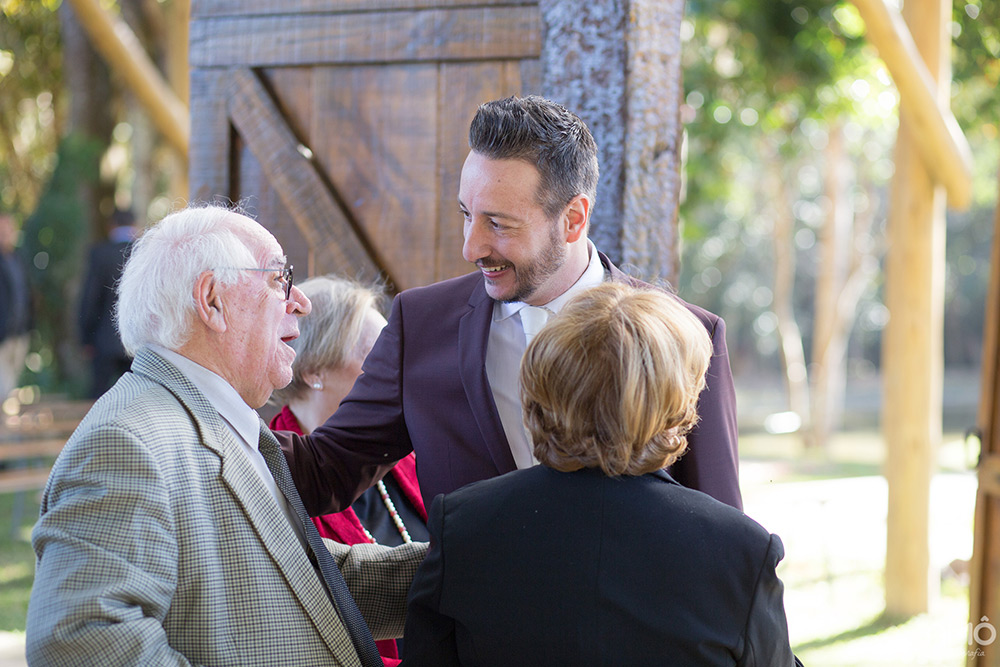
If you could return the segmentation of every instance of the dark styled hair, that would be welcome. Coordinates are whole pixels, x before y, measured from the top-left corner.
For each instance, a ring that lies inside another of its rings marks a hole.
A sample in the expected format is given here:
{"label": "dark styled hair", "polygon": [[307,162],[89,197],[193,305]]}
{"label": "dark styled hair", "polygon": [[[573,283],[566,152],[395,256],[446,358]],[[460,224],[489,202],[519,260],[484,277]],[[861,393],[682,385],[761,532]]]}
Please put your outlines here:
{"label": "dark styled hair", "polygon": [[481,104],[473,119],[469,133],[469,145],[472,150],[488,158],[497,160],[516,159],[525,161],[537,168],[540,175],[538,201],[548,218],[554,218],[576,196],[582,194],[588,196],[592,204],[595,200],[599,173],[596,144],[586,124],[576,115],[560,104],[537,96],[520,97],[513,96]]}

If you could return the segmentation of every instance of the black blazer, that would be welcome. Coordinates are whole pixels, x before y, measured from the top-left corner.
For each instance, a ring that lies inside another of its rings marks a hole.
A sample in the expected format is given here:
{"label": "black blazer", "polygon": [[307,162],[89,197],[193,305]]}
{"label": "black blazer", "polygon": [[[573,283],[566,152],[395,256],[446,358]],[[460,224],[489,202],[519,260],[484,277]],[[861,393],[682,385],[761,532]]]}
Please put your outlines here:
{"label": "black blazer", "polygon": [[403,666],[445,667],[451,665],[597,665],[699,667],[734,665],[777,667],[796,665],[789,643],[780,581],[774,571],[784,552],[780,540],[737,510],[696,491],[682,487],[663,472],[636,477],[609,478],[596,469],[565,473],[538,466],[474,484],[434,500],[430,513],[431,549],[415,578],[410,592]]}

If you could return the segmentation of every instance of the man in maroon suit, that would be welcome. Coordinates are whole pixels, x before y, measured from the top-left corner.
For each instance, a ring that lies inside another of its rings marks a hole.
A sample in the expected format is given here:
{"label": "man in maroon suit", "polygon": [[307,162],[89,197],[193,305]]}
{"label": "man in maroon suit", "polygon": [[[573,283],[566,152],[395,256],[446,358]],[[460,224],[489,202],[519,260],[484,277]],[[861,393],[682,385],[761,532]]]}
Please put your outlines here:
{"label": "man in maroon suit", "polygon": [[[559,104],[537,97],[499,99],[480,106],[470,128],[470,152],[462,171],[458,203],[464,219],[463,257],[479,269],[469,275],[402,292],[394,301],[388,323],[365,362],[362,375],[331,418],[308,436],[278,433],[305,505],[314,516],[347,506],[395,461],[415,450],[419,482],[425,502],[472,482],[536,464],[521,418],[517,379],[520,357],[536,328],[576,293],[607,280],[640,284],[617,269],[586,237],[598,181],[597,147],[584,122]],[[689,436],[689,452],[669,471],[678,482],[740,508],[735,397],[722,319],[698,307],[684,304],[708,330],[715,350],[699,405],[700,422]]]}

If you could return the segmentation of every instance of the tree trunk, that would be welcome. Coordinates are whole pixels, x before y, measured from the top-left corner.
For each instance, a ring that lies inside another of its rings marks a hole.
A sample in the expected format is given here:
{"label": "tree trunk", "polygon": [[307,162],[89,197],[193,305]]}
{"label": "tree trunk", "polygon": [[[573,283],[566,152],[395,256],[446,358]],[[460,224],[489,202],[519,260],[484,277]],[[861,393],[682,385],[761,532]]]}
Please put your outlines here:
{"label": "tree trunk", "polygon": [[794,287],[796,266],[794,232],[795,223],[790,204],[790,198],[785,186],[784,162],[775,150],[766,156],[767,172],[765,190],[770,206],[770,216],[773,221],[774,276],[773,299],[773,308],[777,321],[777,330],[780,343],[779,347],[790,410],[798,416],[802,424],[809,423],[809,387],[801,332],[796,320],[794,310]]}
{"label": "tree trunk", "polygon": [[[114,126],[114,114],[109,112],[112,94],[108,69],[91,46],[87,36],[77,20],[71,3],[63,3],[59,10],[64,53],[64,78],[69,94],[69,117],[65,134],[78,133],[107,145]],[[99,236],[101,214],[110,213],[111,204],[107,199],[108,190],[95,180],[95,183],[81,183],[79,193],[81,213],[93,239]]]}

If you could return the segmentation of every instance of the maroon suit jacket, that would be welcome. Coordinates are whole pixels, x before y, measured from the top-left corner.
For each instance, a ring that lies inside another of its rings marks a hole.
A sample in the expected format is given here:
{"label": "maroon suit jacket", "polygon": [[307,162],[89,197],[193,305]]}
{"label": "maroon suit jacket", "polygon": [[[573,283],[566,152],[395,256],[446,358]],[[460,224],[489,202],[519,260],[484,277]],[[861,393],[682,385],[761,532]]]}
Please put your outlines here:
{"label": "maroon suit jacket", "polygon": [[[363,372],[332,418],[307,436],[277,432],[304,503],[312,515],[326,514],[346,507],[399,459],[415,450],[419,484],[426,506],[438,494],[451,492],[471,482],[491,478],[515,470],[515,464],[492,395],[485,368],[486,349],[494,302],[486,293],[480,272],[401,292],[395,299],[387,324],[363,366]],[[706,328],[713,341],[714,354],[699,405],[700,422],[688,437],[688,451],[669,471],[676,481],[740,509],[735,395],[725,339],[724,320],[696,306],[685,304]],[[613,279],[638,285],[642,283],[623,274],[602,254],[601,259]]]}

